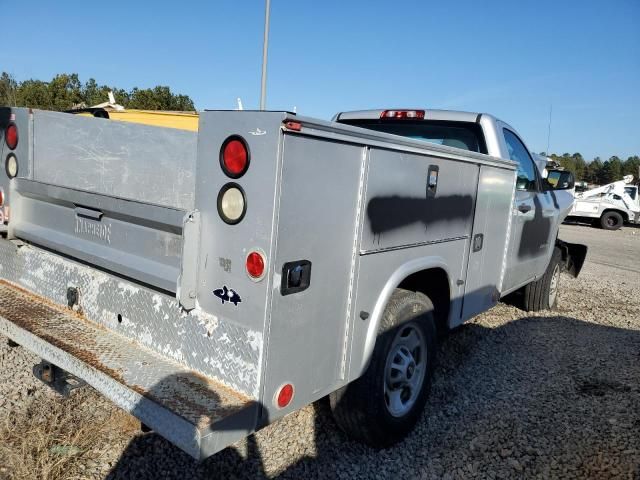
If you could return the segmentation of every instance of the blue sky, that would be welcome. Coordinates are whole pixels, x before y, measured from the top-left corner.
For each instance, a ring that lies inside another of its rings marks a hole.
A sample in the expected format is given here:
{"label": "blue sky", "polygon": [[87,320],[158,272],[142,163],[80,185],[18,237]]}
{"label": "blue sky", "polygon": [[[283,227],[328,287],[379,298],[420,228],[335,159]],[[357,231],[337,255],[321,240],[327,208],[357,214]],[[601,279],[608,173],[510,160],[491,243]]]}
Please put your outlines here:
{"label": "blue sky", "polygon": [[[328,119],[337,111],[366,108],[416,106],[490,112],[515,126],[533,151],[546,150],[549,109],[553,104],[550,152],[581,152],[586,158],[640,155],[640,0],[582,1],[446,1],[272,0],[267,106],[271,109],[291,109],[296,105],[298,113]],[[257,108],[259,99],[264,7],[263,0],[231,1],[76,1],[54,2],[41,0],[19,1],[0,0],[5,41],[0,53],[0,70],[10,71],[19,81],[29,78],[50,79],[55,73],[68,72],[124,88],[169,85],[174,91],[191,95],[198,109],[235,108],[236,97],[241,97],[246,108]]]}

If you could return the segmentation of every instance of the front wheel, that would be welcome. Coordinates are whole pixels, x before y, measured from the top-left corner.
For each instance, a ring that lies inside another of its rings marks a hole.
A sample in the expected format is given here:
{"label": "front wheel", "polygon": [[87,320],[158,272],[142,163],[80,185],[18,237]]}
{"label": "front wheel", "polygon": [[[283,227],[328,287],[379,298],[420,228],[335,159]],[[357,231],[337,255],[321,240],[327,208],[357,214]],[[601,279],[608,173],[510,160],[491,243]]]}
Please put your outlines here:
{"label": "front wheel", "polygon": [[624,220],[621,214],[615,211],[609,211],[604,213],[601,217],[600,222],[601,227],[606,230],[617,230],[621,228],[624,222]]}
{"label": "front wheel", "polygon": [[413,429],[423,409],[428,395],[435,358],[436,342],[436,332],[433,314],[433,305],[429,298],[420,293],[397,289],[393,294],[384,312],[370,364],[363,376],[330,395],[331,409],[338,425],[350,436],[377,448],[387,447],[399,441]]}
{"label": "front wheel", "polygon": [[555,247],[552,256],[544,275],[539,280],[531,282],[524,287],[524,309],[527,311],[538,311],[552,309],[557,306],[561,268],[562,255],[560,249]]}

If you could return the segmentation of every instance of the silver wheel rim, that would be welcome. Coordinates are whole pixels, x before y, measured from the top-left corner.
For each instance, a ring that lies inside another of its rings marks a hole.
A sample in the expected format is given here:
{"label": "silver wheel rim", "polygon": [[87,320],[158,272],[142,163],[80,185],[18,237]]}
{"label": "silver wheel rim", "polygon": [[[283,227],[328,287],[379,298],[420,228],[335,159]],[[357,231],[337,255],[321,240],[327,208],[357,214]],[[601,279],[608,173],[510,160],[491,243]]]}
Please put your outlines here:
{"label": "silver wheel rim", "polygon": [[393,341],[386,360],[385,370],[384,395],[387,409],[392,416],[401,417],[407,414],[413,407],[422,389],[427,365],[427,352],[426,343],[423,332],[412,322],[399,327]]}
{"label": "silver wheel rim", "polygon": [[549,294],[549,306],[553,306],[555,302],[557,296],[559,279],[560,275],[560,268],[557,263],[554,268],[550,283]]}

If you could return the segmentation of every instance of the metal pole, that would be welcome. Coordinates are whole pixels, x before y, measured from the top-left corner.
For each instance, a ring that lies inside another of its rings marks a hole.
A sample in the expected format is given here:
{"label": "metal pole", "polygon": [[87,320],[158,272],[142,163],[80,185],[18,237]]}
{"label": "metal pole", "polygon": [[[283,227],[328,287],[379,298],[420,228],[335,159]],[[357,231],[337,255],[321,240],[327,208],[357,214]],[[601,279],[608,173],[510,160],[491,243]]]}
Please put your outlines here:
{"label": "metal pole", "polygon": [[260,105],[260,110],[265,110],[266,104],[266,91],[267,69],[267,57],[268,47],[269,31],[270,9],[270,0],[266,0],[265,22],[264,31],[263,51],[262,70],[261,88]]}
{"label": "metal pole", "polygon": [[552,114],[552,104],[550,104],[549,122],[548,125],[548,134],[546,154],[547,157],[551,155],[550,151],[549,153],[550,143],[551,126]]}

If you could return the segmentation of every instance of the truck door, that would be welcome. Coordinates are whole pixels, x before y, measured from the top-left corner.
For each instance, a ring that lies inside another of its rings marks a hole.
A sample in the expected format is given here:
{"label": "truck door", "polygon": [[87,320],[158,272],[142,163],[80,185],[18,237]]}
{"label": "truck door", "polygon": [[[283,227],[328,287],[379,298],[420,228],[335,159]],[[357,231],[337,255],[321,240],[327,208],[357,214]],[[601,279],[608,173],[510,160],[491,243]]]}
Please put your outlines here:
{"label": "truck door", "polygon": [[502,290],[504,292],[517,288],[527,283],[543,272],[546,267],[553,231],[555,210],[552,196],[541,190],[541,183],[537,168],[526,147],[516,134],[507,128],[502,128],[504,138],[510,159],[518,164],[515,196],[512,212],[512,231],[510,240],[508,260],[504,284]]}

